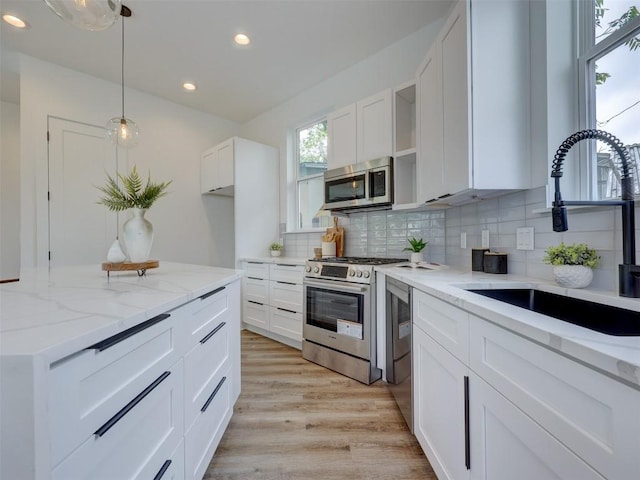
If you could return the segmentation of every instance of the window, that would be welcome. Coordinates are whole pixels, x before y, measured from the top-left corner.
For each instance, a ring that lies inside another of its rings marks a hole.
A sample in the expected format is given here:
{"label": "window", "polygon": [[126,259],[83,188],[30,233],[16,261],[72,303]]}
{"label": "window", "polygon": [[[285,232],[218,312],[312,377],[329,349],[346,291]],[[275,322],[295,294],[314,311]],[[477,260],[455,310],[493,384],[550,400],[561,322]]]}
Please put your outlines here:
{"label": "window", "polygon": [[[630,152],[636,194],[640,192],[640,184],[638,180],[638,166],[640,156],[640,0],[578,0],[582,11],[580,44],[583,48],[579,59],[580,71],[584,72],[581,105],[582,128],[594,128],[607,131],[621,140]],[[595,151],[589,152],[588,158],[596,158],[595,165],[591,165],[591,187],[597,199],[615,198],[620,195],[618,156],[603,142],[596,142]]]}
{"label": "window", "polygon": [[299,229],[327,226],[323,218],[317,216],[324,202],[324,179],[323,175],[327,168],[327,124],[326,119],[305,126],[297,130],[296,141],[297,220],[297,225]]}

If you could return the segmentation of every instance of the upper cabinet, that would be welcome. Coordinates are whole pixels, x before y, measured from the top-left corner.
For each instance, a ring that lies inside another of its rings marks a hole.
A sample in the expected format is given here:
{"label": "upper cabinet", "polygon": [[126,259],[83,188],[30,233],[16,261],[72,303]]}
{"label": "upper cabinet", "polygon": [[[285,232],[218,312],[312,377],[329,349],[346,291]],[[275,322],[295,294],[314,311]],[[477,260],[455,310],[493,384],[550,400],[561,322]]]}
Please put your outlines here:
{"label": "upper cabinet", "polygon": [[417,72],[417,107],[418,139],[417,190],[418,202],[429,202],[444,197],[443,203],[458,203],[495,194],[502,190],[530,188],[530,43],[529,2],[498,2],[486,0],[466,0],[458,3],[437,37]]}
{"label": "upper cabinet", "polygon": [[222,195],[233,196],[234,176],[234,138],[231,138],[205,151],[201,156],[201,193],[212,193]]}
{"label": "upper cabinet", "polygon": [[392,115],[392,93],[389,88],[377,94],[335,111],[327,116],[328,148],[328,169],[332,169],[393,154]]}
{"label": "upper cabinet", "polygon": [[394,164],[394,209],[416,207],[416,85],[415,81],[410,81],[393,89],[393,106]]}

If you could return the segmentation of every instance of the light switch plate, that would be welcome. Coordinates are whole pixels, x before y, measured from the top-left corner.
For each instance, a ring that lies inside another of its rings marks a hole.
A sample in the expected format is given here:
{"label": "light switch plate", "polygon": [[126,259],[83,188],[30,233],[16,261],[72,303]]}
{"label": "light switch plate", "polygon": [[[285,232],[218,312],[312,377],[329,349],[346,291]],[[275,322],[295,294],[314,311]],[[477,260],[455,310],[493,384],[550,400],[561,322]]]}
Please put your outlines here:
{"label": "light switch plate", "polygon": [[466,249],[467,247],[467,239],[466,232],[461,232],[460,239],[460,248],[462,249]]}
{"label": "light switch plate", "polygon": [[487,228],[487,230],[482,230],[482,242],[481,244],[482,248],[489,248],[489,236],[490,232]]}
{"label": "light switch plate", "polygon": [[534,250],[534,231],[533,227],[524,227],[522,228],[517,228],[516,232],[517,236],[517,243],[516,248],[519,250]]}

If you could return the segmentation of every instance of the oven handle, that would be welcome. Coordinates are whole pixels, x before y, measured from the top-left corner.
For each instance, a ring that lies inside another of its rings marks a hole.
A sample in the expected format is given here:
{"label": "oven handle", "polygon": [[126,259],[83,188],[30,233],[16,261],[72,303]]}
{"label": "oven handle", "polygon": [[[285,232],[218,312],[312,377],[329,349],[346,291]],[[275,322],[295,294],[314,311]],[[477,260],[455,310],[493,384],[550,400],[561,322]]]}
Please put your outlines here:
{"label": "oven handle", "polygon": [[333,289],[337,291],[341,291],[357,293],[362,293],[367,292],[368,286],[364,286],[346,285],[344,283],[338,282],[318,280],[319,279],[310,280],[304,279],[304,286],[309,286],[324,287]]}

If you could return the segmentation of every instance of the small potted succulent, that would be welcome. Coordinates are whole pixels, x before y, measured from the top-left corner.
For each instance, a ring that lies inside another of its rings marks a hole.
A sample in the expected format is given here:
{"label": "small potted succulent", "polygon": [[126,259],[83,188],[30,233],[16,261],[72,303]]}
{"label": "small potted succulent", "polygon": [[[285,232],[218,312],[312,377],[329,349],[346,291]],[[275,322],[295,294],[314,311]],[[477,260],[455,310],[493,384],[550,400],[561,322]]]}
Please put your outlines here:
{"label": "small potted succulent", "polygon": [[423,250],[428,244],[428,242],[425,242],[422,238],[418,239],[414,238],[407,239],[411,247],[405,247],[402,251],[412,251],[410,261],[415,264],[422,262],[424,260],[423,255]]}
{"label": "small potted succulent", "polygon": [[562,241],[559,245],[548,247],[545,252],[546,254],[543,258],[543,262],[554,266],[553,271],[554,279],[558,285],[569,288],[583,288],[588,286],[591,282],[593,278],[593,273],[592,269],[598,265],[600,259],[595,249],[590,248],[584,243],[565,245]]}
{"label": "small potted succulent", "polygon": [[272,257],[277,257],[281,255],[281,252],[283,248],[283,245],[277,242],[275,242],[270,245],[270,252]]}

